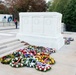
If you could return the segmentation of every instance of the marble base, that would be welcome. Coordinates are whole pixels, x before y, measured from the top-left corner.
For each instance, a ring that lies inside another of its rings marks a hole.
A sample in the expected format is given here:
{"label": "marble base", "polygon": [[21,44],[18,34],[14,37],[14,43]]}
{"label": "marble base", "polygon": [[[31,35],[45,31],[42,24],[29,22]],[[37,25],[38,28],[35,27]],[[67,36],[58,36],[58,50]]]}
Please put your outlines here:
{"label": "marble base", "polygon": [[44,36],[30,35],[26,34],[28,35],[22,34],[17,34],[17,37],[22,41],[28,42],[29,44],[34,45],[47,47],[52,48],[54,48],[58,50],[64,45],[64,40],[62,36],[56,37],[52,37]]}

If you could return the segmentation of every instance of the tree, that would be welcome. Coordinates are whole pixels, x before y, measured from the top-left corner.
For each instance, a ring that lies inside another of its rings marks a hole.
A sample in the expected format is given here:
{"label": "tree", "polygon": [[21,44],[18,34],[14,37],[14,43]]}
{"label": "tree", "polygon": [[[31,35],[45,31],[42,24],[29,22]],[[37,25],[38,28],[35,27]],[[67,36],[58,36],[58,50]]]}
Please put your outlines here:
{"label": "tree", "polygon": [[62,20],[66,25],[66,30],[69,31],[76,31],[76,0],[54,0],[53,4],[52,2],[52,7],[51,5],[49,11],[53,11],[62,13],[63,15]]}
{"label": "tree", "polygon": [[29,11],[36,12],[41,12],[46,11],[47,7],[46,9],[46,1],[44,0],[6,0],[6,1],[9,5],[15,9],[20,12],[25,12]]}
{"label": "tree", "polygon": [[59,12],[63,14],[64,13],[66,9],[65,10],[66,7],[70,1],[71,0],[54,0],[52,4],[52,6],[50,6],[49,11],[54,11]]}
{"label": "tree", "polygon": [[13,16],[13,21],[15,17],[16,18],[18,19],[19,18],[18,11],[14,9],[11,7],[9,7],[8,10],[9,14],[12,14]]}
{"label": "tree", "polygon": [[76,32],[76,0],[71,0],[69,4],[67,5],[66,10],[63,17],[63,21],[66,25],[67,32],[68,31],[72,31]]}
{"label": "tree", "polygon": [[[5,0],[5,2],[9,7],[9,11],[11,12],[13,10],[13,13],[12,13],[14,17],[15,19],[15,17],[18,18],[19,17],[18,14],[20,12],[42,12],[47,10],[47,8],[46,1],[44,0]],[[12,10],[10,9],[11,7],[12,9]]]}
{"label": "tree", "polygon": [[5,14],[9,13],[7,7],[5,5],[1,4],[0,5],[0,14]]}
{"label": "tree", "polygon": [[49,11],[50,7],[52,4],[51,0],[50,2],[49,0],[47,3],[47,11]]}

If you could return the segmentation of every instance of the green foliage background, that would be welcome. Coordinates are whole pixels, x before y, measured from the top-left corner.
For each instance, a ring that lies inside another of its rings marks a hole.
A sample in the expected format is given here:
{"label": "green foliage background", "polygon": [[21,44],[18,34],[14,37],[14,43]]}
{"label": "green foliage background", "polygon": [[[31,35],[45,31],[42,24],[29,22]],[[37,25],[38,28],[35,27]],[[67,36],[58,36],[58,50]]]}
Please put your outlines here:
{"label": "green foliage background", "polygon": [[54,11],[62,13],[63,15],[62,21],[66,24],[66,29],[67,31],[71,31],[76,32],[76,0],[54,0],[52,4],[49,8],[49,11]]}

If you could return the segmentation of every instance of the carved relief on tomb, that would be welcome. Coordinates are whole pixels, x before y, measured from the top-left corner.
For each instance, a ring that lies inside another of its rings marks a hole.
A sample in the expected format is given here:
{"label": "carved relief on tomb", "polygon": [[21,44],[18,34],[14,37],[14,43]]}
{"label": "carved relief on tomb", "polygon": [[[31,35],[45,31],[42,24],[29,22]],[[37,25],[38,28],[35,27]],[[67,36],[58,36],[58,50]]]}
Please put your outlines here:
{"label": "carved relief on tomb", "polygon": [[46,17],[44,17],[44,35],[49,35],[53,32],[50,31],[55,30],[51,27],[53,27],[52,24],[53,26],[53,22],[52,18]]}
{"label": "carved relief on tomb", "polygon": [[40,35],[43,34],[43,17],[33,16],[32,19],[32,30],[34,34],[35,34],[35,33]]}
{"label": "carved relief on tomb", "polygon": [[25,32],[27,33],[31,33],[31,29],[32,31],[31,26],[31,21],[29,16],[25,17],[26,16],[22,17],[22,22],[23,26],[22,24],[23,27],[22,27]]}

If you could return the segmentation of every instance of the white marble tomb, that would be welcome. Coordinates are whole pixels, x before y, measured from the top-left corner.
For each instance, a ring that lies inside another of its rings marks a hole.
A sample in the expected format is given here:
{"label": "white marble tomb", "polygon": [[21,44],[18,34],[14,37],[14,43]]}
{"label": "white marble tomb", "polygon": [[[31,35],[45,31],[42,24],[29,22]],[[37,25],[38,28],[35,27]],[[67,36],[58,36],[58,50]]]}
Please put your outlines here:
{"label": "white marble tomb", "polygon": [[21,39],[20,40],[28,42],[30,44],[39,46],[43,46],[52,48],[56,48],[58,51],[64,44],[64,42],[63,37],[61,33],[61,28],[62,14],[55,12],[28,12],[24,13],[26,12],[21,12],[20,14],[19,12],[20,20],[20,27],[18,35],[17,33],[17,38]]}

